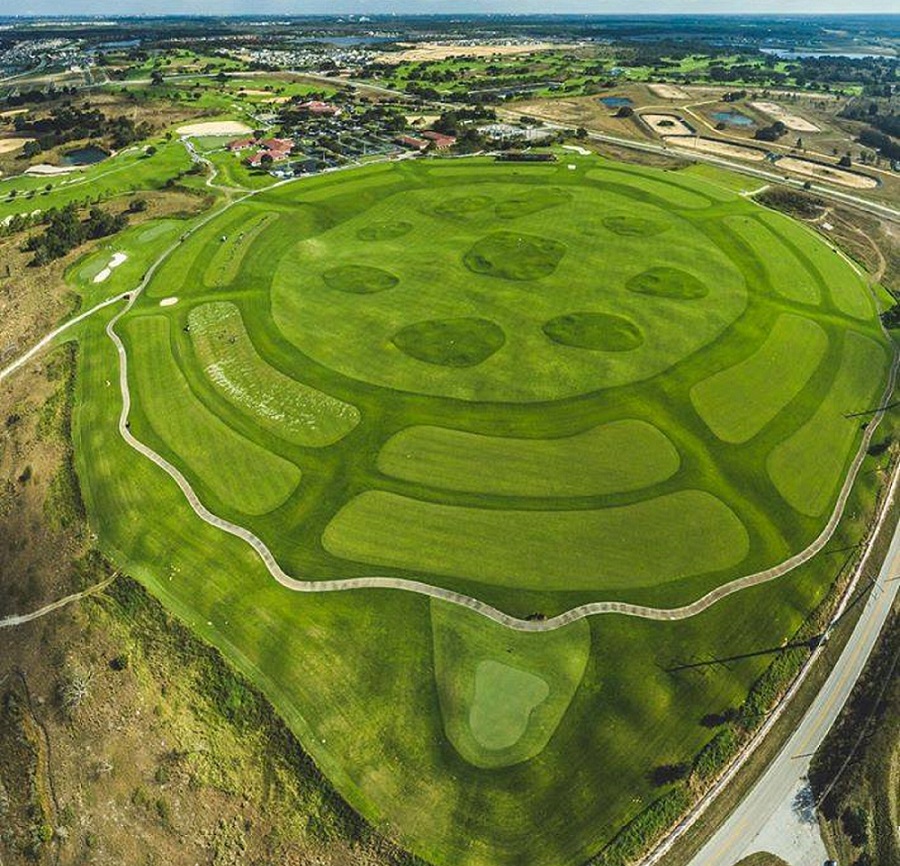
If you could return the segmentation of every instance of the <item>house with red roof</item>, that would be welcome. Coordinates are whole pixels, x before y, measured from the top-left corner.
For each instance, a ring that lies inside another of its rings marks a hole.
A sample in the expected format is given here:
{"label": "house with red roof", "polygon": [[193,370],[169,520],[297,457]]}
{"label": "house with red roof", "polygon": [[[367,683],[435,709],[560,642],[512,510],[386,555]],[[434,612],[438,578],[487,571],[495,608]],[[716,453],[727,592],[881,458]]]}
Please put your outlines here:
{"label": "house with red roof", "polygon": [[431,130],[428,130],[421,133],[422,137],[433,142],[435,147],[440,150],[450,149],[456,142],[456,137]]}

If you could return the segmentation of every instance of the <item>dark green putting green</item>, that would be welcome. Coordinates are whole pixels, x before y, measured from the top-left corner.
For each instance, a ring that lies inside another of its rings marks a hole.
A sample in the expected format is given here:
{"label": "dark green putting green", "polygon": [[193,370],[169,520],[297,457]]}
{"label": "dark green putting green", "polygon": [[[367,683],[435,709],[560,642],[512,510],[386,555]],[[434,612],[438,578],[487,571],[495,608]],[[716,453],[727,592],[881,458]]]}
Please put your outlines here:
{"label": "dark green putting green", "polygon": [[688,300],[706,297],[710,290],[695,276],[677,268],[663,267],[651,268],[631,278],[626,285],[628,289],[639,294]]}
{"label": "dark green putting green", "polygon": [[372,294],[388,290],[397,285],[399,281],[397,277],[382,269],[367,265],[357,265],[353,264],[333,268],[326,271],[322,274],[322,278],[329,288],[339,291],[354,294]]}
{"label": "dark green putting green", "polygon": [[357,231],[357,238],[364,241],[370,241],[391,240],[407,235],[413,228],[412,223],[404,220],[397,220],[395,221],[389,221],[377,222],[361,228]]}
{"label": "dark green putting green", "polygon": [[556,343],[582,349],[615,352],[629,351],[638,348],[643,342],[643,337],[638,327],[632,322],[622,317],[605,313],[589,312],[574,312],[552,319],[541,326],[545,334]]}
{"label": "dark green putting green", "polygon": [[476,242],[464,257],[464,262],[469,269],[478,274],[518,281],[536,280],[548,276],[554,272],[566,251],[565,245],[553,239],[506,231],[492,233]]}
{"label": "dark green putting green", "polygon": [[478,318],[458,318],[454,319],[424,321],[406,327],[393,336],[393,342],[398,349],[413,358],[431,364],[450,367],[470,367],[480,364],[500,349],[506,340],[503,330],[493,322]]}

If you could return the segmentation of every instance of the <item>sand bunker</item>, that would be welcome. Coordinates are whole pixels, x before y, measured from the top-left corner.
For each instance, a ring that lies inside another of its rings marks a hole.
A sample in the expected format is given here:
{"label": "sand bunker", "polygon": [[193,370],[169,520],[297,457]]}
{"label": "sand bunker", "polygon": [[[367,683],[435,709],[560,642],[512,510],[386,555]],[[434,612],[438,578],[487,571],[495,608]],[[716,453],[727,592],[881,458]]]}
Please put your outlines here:
{"label": "sand bunker", "polygon": [[646,113],[640,115],[641,120],[649,126],[653,132],[663,137],[678,136],[694,136],[694,131],[686,122],[676,115],[664,114]]}
{"label": "sand bunker", "polygon": [[587,156],[591,154],[591,151],[583,147],[576,145],[563,145],[563,149],[569,150],[577,153],[583,156]]}
{"label": "sand bunker", "polygon": [[212,121],[189,124],[179,127],[176,131],[183,136],[226,136],[247,134],[252,131],[250,127],[240,122],[234,121]]}
{"label": "sand bunker", "polygon": [[752,161],[762,161],[765,157],[765,152],[758,149],[711,139],[696,137],[680,138],[675,144],[676,148],[698,151]]}
{"label": "sand bunker", "polygon": [[127,256],[122,253],[115,253],[110,260],[107,266],[96,275],[93,279],[94,284],[103,282],[111,275],[112,271],[127,260]]}
{"label": "sand bunker", "polygon": [[649,91],[662,98],[676,100],[689,99],[690,95],[685,91],[679,87],[673,85],[663,84],[648,84]]}
{"label": "sand bunker", "polygon": [[806,160],[789,157],[783,157],[776,162],[777,167],[798,173],[825,182],[833,183],[857,189],[871,189],[877,187],[878,183],[876,179],[867,175],[858,174],[838,168]]}
{"label": "sand bunker", "polygon": [[162,299],[159,303],[159,307],[169,307],[175,305],[179,300],[177,296],[172,296]]}
{"label": "sand bunker", "polygon": [[0,154],[12,152],[21,148],[27,143],[36,140],[32,138],[26,138],[16,138],[0,139]]}
{"label": "sand bunker", "polygon": [[775,103],[766,101],[750,102],[751,106],[769,115],[776,120],[780,121],[789,129],[801,132],[816,132],[820,131],[817,126],[797,115],[790,112],[786,109]]}
{"label": "sand bunker", "polygon": [[86,166],[56,166],[48,164],[36,164],[25,169],[24,174],[29,175],[33,175],[48,176],[65,174],[80,171]]}

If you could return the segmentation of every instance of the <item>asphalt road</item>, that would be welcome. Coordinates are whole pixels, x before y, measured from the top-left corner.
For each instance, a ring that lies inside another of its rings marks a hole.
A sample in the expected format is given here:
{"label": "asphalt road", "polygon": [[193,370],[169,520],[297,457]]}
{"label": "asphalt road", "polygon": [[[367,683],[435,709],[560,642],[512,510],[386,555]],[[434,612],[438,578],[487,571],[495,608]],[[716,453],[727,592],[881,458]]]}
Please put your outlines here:
{"label": "asphalt road", "polygon": [[792,736],[739,806],[692,860],[689,866],[732,866],[751,853],[763,850],[793,857],[790,866],[820,866],[824,853],[816,823],[808,827],[809,837],[794,846],[795,853],[772,851],[779,844],[792,845],[791,835],[798,829],[790,824],[797,812],[793,802],[798,791],[803,789],[811,759],[839,715],[878,640],[900,589],[900,526],[898,526],[872,592],[851,637],[826,682]]}

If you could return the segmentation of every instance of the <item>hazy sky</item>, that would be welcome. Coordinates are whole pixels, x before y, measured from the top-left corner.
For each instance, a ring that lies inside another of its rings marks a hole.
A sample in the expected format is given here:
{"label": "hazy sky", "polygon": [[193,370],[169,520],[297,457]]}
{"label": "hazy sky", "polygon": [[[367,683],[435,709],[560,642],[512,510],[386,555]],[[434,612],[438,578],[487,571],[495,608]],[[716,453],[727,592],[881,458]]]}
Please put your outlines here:
{"label": "hazy sky", "polygon": [[7,15],[15,5],[16,12],[23,15],[136,14],[162,15],[169,14],[230,14],[279,15],[369,13],[416,13],[420,14],[474,12],[633,14],[637,11],[644,13],[800,13],[883,13],[891,11],[892,2],[884,0],[755,0],[749,4],[746,0],[644,0],[638,4],[624,0],[252,0],[118,0],[114,3],[104,0],[23,0],[19,4],[9,4]]}

